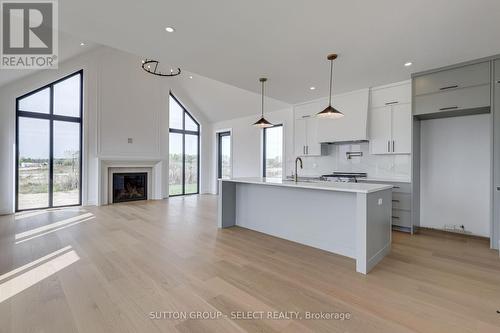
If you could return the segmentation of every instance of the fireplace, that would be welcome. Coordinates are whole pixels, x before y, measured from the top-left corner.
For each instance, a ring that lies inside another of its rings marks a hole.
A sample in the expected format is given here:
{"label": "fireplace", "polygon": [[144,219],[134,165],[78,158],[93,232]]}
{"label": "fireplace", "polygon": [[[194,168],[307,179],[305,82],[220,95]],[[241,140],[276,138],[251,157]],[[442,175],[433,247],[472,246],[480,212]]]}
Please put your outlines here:
{"label": "fireplace", "polygon": [[147,174],[148,173],[144,172],[132,173],[113,173],[112,185],[113,203],[133,201],[140,200],[147,200]]}

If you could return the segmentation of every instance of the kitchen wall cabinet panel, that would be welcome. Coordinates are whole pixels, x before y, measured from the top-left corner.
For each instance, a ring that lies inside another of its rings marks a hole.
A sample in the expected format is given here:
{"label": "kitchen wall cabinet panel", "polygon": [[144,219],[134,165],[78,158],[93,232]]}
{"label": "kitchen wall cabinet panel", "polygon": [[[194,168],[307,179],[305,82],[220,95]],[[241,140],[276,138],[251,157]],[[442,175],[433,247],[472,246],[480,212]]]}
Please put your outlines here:
{"label": "kitchen wall cabinet panel", "polygon": [[371,154],[411,154],[411,129],[412,125],[411,102],[407,97],[411,94],[411,83],[407,81],[394,85],[373,88],[370,94],[369,131],[370,149]]}
{"label": "kitchen wall cabinet panel", "polygon": [[299,119],[295,119],[294,141],[295,149],[295,155],[298,156],[305,156],[306,152],[307,138],[307,125],[306,123],[307,119],[303,118],[297,118]]}
{"label": "kitchen wall cabinet panel", "polygon": [[490,62],[483,62],[476,64],[468,65],[453,69],[443,70],[432,73],[419,76],[415,78],[414,83],[416,96],[433,93],[437,93],[450,90],[487,84],[490,83]]}
{"label": "kitchen wall cabinet panel", "polygon": [[388,106],[389,107],[383,107],[371,110],[369,119],[370,123],[369,131],[370,133],[370,149],[372,154],[385,154],[390,153],[391,149],[391,127],[392,107]]}
{"label": "kitchen wall cabinet panel", "polygon": [[309,156],[321,156],[321,142],[318,135],[319,135],[318,129],[321,119],[317,118],[314,115],[306,119],[307,129],[307,141],[306,154]]}
{"label": "kitchen wall cabinet panel", "polygon": [[455,114],[460,115],[460,111],[469,110],[478,110],[474,113],[488,113],[491,102],[490,93],[490,85],[488,84],[484,85],[452,90],[435,94],[423,95],[415,97],[415,108],[414,115],[418,116],[425,115],[444,113],[451,116]]}
{"label": "kitchen wall cabinet panel", "polygon": [[411,104],[400,104],[392,106],[392,152],[396,154],[407,154],[411,153],[411,148],[412,144],[411,139],[412,115]]}
{"label": "kitchen wall cabinet panel", "polygon": [[318,136],[318,121],[321,120],[315,117],[315,116],[322,104],[316,101],[315,102],[299,105],[294,108],[295,116],[295,132],[294,130],[295,152],[295,156],[321,156],[321,145]]}
{"label": "kitchen wall cabinet panel", "polygon": [[370,107],[375,108],[397,104],[402,104],[411,103],[411,90],[409,86],[410,82],[406,82],[401,84],[386,86],[372,89],[370,93]]}

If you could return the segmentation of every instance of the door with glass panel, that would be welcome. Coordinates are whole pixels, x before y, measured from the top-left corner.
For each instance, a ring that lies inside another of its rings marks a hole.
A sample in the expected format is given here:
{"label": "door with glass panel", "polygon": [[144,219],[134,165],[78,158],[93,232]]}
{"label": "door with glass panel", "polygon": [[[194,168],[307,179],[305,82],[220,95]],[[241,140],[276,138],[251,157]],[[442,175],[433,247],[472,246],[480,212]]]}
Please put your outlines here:
{"label": "door with glass panel", "polygon": [[169,105],[169,196],[174,196],[199,193],[200,139],[200,125],[174,96],[170,94]]}
{"label": "door with glass panel", "polygon": [[232,174],[231,155],[231,134],[228,130],[227,132],[223,132],[217,133],[217,138],[218,146],[217,144],[218,154],[218,160],[217,164],[218,170],[217,176],[220,180],[220,178],[230,178]]}
{"label": "door with glass panel", "polygon": [[67,206],[81,205],[82,127],[82,91],[83,71],[79,71],[27,94],[16,99],[16,107],[16,211]]}

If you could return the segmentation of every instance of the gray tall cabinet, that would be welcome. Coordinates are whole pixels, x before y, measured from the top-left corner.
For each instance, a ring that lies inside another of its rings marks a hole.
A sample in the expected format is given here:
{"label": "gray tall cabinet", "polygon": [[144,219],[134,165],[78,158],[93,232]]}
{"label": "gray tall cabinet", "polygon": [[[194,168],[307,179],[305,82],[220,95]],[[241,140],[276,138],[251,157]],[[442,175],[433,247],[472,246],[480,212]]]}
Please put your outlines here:
{"label": "gray tall cabinet", "polygon": [[500,248],[500,234],[500,59],[496,59],[493,64],[493,81],[492,85],[493,125],[493,186],[494,184],[493,193],[493,212],[492,235],[492,239],[491,244],[493,248]]}
{"label": "gray tall cabinet", "polygon": [[421,173],[421,132],[422,120],[479,114],[489,114],[491,122],[491,164],[491,228],[490,233],[491,247],[498,249],[500,236],[500,55],[423,72],[412,74],[412,112],[413,116],[412,137],[412,223],[414,228],[418,228],[420,224],[421,213],[420,209]]}

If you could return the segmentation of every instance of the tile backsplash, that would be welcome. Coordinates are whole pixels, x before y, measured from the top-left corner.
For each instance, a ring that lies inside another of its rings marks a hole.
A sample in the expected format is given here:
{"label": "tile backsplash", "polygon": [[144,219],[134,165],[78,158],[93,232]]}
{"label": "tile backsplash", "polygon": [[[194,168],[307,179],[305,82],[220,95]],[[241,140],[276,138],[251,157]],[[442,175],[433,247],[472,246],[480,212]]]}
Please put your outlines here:
{"label": "tile backsplash", "polygon": [[[330,174],[335,171],[350,172],[367,172],[368,178],[372,178],[386,180],[394,180],[409,181],[411,177],[411,155],[373,155],[369,153],[369,143],[361,143],[359,144],[327,145],[327,155],[312,157],[303,157],[304,168],[299,172],[299,175],[308,176],[319,176],[325,174]],[[347,159],[346,152],[363,152],[363,157],[354,157]]]}

